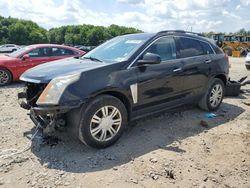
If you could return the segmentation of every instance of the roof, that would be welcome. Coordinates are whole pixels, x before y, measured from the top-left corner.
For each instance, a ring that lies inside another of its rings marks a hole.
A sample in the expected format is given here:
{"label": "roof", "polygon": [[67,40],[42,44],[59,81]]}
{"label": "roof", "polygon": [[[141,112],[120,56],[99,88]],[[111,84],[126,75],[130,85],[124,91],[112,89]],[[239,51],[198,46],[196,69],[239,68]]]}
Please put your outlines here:
{"label": "roof", "polygon": [[65,45],[51,44],[34,44],[29,46],[34,48],[41,47],[64,47],[73,48]]}

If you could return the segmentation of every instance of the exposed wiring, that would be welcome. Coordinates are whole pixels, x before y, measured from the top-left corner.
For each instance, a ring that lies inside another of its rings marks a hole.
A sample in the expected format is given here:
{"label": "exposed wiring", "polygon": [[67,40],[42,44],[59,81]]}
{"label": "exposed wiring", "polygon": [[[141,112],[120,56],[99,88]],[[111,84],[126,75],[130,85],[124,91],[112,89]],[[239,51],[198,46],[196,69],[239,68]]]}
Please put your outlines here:
{"label": "exposed wiring", "polygon": [[[27,144],[24,148],[20,150],[16,149],[12,149],[0,150],[0,159],[3,158],[1,159],[5,159],[13,156],[16,155],[23,153],[27,151],[31,148],[32,144],[32,141],[38,133],[39,132],[39,128],[37,128],[35,132],[32,136],[28,143]],[[10,154],[5,154],[8,153],[11,152]],[[12,153],[13,152],[15,153]]]}

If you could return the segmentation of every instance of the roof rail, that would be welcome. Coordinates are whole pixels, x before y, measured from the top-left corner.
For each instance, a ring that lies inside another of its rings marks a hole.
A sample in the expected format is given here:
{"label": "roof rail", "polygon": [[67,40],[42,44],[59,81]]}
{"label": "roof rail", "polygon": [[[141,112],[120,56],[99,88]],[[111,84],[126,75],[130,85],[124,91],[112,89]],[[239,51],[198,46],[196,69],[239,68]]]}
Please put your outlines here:
{"label": "roof rail", "polygon": [[205,36],[203,34],[199,33],[192,32],[188,31],[180,30],[164,30],[166,31],[161,31],[156,34],[169,33],[169,34],[174,33],[183,33],[196,35],[201,36]]}

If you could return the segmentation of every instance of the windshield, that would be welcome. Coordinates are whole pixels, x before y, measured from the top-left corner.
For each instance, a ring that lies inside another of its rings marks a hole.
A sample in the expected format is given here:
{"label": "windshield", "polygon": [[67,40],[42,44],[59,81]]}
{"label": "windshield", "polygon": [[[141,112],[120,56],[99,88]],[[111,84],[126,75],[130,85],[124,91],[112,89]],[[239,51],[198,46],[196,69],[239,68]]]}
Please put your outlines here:
{"label": "windshield", "polygon": [[153,36],[152,34],[132,34],[134,35],[129,35],[119,36],[112,39],[106,42],[84,55],[83,58],[94,58],[102,61],[114,63],[112,62],[119,62],[128,60],[135,51],[144,44],[147,40]]}
{"label": "windshield", "polygon": [[27,46],[28,47],[21,48],[9,54],[8,55],[8,56],[13,57],[18,57],[19,56],[27,50],[31,48]]}

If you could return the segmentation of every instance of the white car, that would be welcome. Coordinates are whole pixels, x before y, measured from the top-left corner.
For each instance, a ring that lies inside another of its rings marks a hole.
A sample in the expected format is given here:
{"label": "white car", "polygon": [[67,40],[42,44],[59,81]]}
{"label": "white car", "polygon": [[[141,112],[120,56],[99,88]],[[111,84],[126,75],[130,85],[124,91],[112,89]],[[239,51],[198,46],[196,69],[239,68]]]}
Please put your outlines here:
{"label": "white car", "polygon": [[7,52],[13,52],[19,49],[20,49],[20,47],[14,44],[3,44],[5,45],[1,45],[0,48],[0,53]]}
{"label": "white car", "polygon": [[248,70],[250,70],[250,52],[249,52],[246,57],[245,60],[245,65]]}

